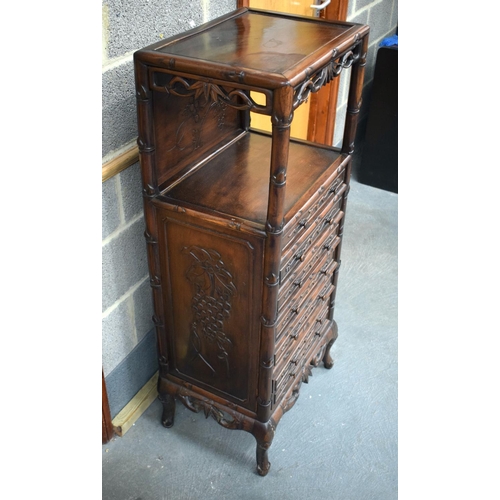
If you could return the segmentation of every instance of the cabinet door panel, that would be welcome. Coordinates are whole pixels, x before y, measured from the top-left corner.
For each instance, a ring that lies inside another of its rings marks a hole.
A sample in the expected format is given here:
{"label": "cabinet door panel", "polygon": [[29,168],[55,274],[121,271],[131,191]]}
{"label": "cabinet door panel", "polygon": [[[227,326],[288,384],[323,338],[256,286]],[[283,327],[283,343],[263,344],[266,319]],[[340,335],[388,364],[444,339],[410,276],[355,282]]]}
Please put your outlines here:
{"label": "cabinet door panel", "polygon": [[163,265],[168,267],[171,294],[167,311],[175,335],[170,335],[171,343],[172,362],[175,374],[181,378],[195,382],[200,386],[233,398],[238,403],[250,409],[254,408],[258,362],[259,334],[260,292],[257,284],[261,282],[261,265],[255,248],[250,242],[167,217],[163,221],[163,235],[167,251]]}

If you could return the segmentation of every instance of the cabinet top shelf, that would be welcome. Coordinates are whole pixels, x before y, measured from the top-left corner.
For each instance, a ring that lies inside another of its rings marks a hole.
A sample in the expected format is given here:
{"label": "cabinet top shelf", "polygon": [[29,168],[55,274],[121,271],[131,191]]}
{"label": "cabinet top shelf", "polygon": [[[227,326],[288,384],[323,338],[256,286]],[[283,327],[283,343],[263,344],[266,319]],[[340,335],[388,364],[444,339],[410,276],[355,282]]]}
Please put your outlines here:
{"label": "cabinet top shelf", "polygon": [[368,27],[354,23],[332,21],[282,14],[266,11],[250,10],[245,8],[236,11],[184,33],[159,42],[139,51],[135,55],[136,59],[154,65],[167,68],[174,71],[269,88],[276,88],[287,83],[296,84],[313,71],[326,64],[334,57],[349,49],[359,38],[368,32]]}

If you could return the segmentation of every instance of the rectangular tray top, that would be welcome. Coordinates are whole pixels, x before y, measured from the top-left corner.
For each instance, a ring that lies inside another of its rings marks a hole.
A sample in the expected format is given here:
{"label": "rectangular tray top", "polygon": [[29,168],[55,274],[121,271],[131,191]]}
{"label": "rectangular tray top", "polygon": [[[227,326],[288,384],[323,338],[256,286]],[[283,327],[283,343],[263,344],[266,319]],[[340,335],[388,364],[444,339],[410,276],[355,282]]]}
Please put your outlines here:
{"label": "rectangular tray top", "polygon": [[[231,217],[235,217],[264,225],[266,221],[269,186],[271,137],[255,132],[248,132],[197,170],[170,189],[163,192],[163,197],[170,203],[177,205],[187,204],[191,207],[197,207]],[[318,188],[332,164],[339,164],[345,156],[335,150],[325,147],[318,147],[312,143],[296,142],[292,140],[289,147],[289,158],[285,199],[285,222],[288,222],[307,200]]]}
{"label": "rectangular tray top", "polygon": [[178,55],[236,66],[250,68],[273,73],[283,73],[306,57],[322,48],[325,44],[345,33],[349,27],[333,24],[312,22],[302,19],[272,16],[250,11],[221,23],[210,29],[167,45],[159,50],[169,54]]}
{"label": "rectangular tray top", "polygon": [[321,20],[304,16],[296,16],[273,12],[242,8],[216,20],[149,46],[137,52],[135,56],[150,64],[166,67],[170,69],[199,75],[269,88],[276,88],[297,76],[304,77],[311,69],[311,65],[320,66],[325,64],[331,59],[333,50],[344,50],[366,29],[357,23]]}

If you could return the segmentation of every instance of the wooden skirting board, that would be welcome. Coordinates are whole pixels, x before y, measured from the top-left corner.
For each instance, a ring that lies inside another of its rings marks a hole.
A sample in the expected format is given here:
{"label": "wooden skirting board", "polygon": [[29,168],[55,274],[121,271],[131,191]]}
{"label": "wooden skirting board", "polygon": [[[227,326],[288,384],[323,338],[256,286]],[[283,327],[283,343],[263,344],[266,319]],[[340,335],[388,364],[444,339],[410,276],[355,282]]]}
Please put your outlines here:
{"label": "wooden skirting board", "polygon": [[158,372],[156,372],[153,376],[138,392],[132,399],[119,413],[112,421],[114,431],[118,436],[122,437],[145,411],[158,396],[157,390]]}

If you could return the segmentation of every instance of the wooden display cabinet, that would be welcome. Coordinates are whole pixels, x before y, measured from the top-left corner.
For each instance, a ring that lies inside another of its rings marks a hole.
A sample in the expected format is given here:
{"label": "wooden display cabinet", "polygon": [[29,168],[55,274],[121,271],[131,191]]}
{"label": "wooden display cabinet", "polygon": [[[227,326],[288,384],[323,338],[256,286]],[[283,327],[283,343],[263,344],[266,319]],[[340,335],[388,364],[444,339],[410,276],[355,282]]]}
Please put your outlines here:
{"label": "wooden display cabinet", "polygon": [[[301,385],[320,362],[331,369],[330,349],[338,334],[333,314],[355,131],[360,104],[369,28],[359,24],[329,21],[241,8],[204,25],[141,50],[134,54],[141,168],[142,173],[148,259],[155,314],[160,373],[158,389],[163,406],[162,425],[173,426],[176,398],[192,411],[202,411],[226,428],[248,430],[257,440],[257,473],[264,475],[269,471],[268,451],[281,416],[295,404]],[[289,139],[294,110],[321,87],[350,67],[350,85],[342,149]],[[272,134],[256,132],[250,128],[250,111],[271,117]],[[261,105],[252,98],[254,92],[262,94]]]}

